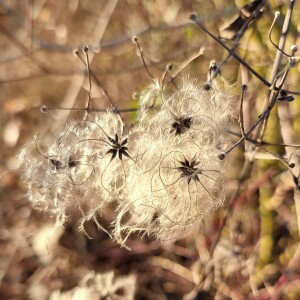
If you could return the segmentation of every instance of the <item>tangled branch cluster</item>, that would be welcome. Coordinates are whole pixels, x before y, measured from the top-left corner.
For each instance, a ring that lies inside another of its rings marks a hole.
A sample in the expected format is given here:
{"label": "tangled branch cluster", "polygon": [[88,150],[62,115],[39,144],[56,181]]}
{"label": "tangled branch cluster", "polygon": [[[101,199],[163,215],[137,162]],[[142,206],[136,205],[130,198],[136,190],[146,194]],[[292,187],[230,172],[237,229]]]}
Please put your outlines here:
{"label": "tangled branch cluster", "polygon": [[141,93],[137,125],[130,129],[126,128],[119,114],[111,111],[89,113],[85,119],[69,122],[55,141],[48,149],[43,149],[37,137],[23,148],[20,157],[25,166],[23,178],[28,187],[28,197],[34,204],[55,214],[58,226],[63,224],[72,209],[78,208],[82,214],[79,228],[84,231],[84,223],[91,218],[103,229],[96,219],[103,206],[108,202],[117,201],[119,205],[112,232],[117,242],[124,243],[131,232],[142,232],[163,240],[181,236],[201,224],[205,216],[224,203],[225,196],[223,171],[224,161],[218,158],[225,144],[225,129],[230,121],[232,108],[229,95],[222,88],[215,84],[207,91],[194,80],[185,78],[178,87],[162,87],[158,84],[151,86]]}

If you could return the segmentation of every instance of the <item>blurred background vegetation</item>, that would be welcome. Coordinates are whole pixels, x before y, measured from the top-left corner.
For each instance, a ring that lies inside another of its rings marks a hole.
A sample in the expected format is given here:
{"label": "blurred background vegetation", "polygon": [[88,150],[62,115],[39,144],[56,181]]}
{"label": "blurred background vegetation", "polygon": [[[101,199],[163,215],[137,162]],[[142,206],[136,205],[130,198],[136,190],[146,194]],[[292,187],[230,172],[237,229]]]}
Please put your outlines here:
{"label": "blurred background vegetation", "polygon": [[[87,224],[92,240],[76,231],[76,222],[70,219],[65,228],[52,235],[50,243],[46,240],[52,230],[53,218],[33,209],[25,195],[26,190],[19,179],[19,171],[5,172],[19,167],[17,156],[22,146],[31,140],[36,133],[48,140],[57,135],[68,118],[81,118],[80,114],[58,111],[41,114],[40,109],[43,104],[52,107],[84,107],[87,100],[87,84],[85,67],[72,53],[87,44],[90,48],[91,68],[118,109],[136,107],[139,92],[151,82],[131,40],[134,35],[138,36],[151,72],[159,79],[167,64],[172,63],[174,72],[190,61],[180,74],[205,82],[211,59],[221,63],[227,52],[189,21],[189,15],[195,12],[208,29],[218,36],[220,28],[231,22],[248,1],[160,0],[139,1],[135,0],[67,0],[63,1],[43,0],[0,0],[0,137],[1,141],[0,162],[0,233],[0,299],[48,299],[52,291],[72,289],[90,269],[100,273],[112,269],[117,274],[136,274],[138,278],[136,299],[182,299],[185,294],[186,299],[300,299],[299,237],[292,178],[284,166],[273,160],[258,159],[234,200],[234,205],[220,236],[220,225],[229,208],[227,204],[191,236],[181,240],[163,243],[147,238],[134,237],[128,242],[133,251],[119,247],[93,224]],[[278,42],[289,1],[273,0],[266,3],[263,15],[250,26],[241,40],[237,52],[248,64],[269,81],[276,53],[267,36],[276,10],[282,12],[272,32],[273,41]],[[273,109],[264,140],[271,143],[281,143],[285,134],[289,137],[289,143],[300,143],[299,96],[291,103],[281,103]],[[245,127],[249,128],[261,113],[268,89],[259,81],[244,69],[249,78],[244,111]],[[238,108],[241,90],[240,65],[232,58],[221,68],[221,74],[230,86]],[[229,201],[237,186],[245,149],[242,145],[229,156],[231,166],[227,186]],[[296,3],[286,43],[286,52],[294,44],[299,45],[300,7]],[[284,87],[290,90],[299,91],[300,68],[297,64],[290,72]],[[93,83],[93,107],[106,108],[107,104]],[[295,148],[276,147],[269,149],[281,156],[295,154]],[[134,123],[134,115],[122,113],[127,124]],[[213,256],[209,255],[212,246],[218,238],[219,242]],[[232,130],[238,132],[238,109]],[[283,58],[280,68],[287,64],[287,59]],[[197,56],[202,47],[205,52]],[[229,48],[234,43],[227,40]]]}

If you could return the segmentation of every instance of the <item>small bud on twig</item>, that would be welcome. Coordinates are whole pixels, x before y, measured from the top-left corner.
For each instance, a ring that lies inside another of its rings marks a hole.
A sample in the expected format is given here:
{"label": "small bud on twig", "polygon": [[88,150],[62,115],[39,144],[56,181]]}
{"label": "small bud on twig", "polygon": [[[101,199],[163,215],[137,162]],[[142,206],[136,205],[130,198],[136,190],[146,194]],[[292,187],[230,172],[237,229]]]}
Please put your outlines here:
{"label": "small bud on twig", "polygon": [[47,106],[45,105],[41,107],[41,112],[44,113],[48,113],[49,110]]}

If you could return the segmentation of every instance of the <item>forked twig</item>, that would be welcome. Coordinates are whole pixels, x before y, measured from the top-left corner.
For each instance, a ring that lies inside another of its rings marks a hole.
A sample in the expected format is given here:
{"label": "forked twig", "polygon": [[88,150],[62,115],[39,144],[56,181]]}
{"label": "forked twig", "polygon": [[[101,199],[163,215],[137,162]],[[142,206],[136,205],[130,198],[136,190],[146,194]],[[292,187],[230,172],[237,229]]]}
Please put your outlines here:
{"label": "forked twig", "polygon": [[[278,91],[278,87],[274,86],[267,80],[257,72],[239,56],[234,50],[230,48],[217,37],[208,30],[200,21],[195,14],[190,15],[190,20],[200,29],[206,33],[219,44],[234,58],[242,65],[245,67],[257,78],[265,85],[270,88],[275,89],[273,90]],[[297,92],[284,89],[281,88],[281,92],[282,90],[288,94],[300,95],[300,92]]]}

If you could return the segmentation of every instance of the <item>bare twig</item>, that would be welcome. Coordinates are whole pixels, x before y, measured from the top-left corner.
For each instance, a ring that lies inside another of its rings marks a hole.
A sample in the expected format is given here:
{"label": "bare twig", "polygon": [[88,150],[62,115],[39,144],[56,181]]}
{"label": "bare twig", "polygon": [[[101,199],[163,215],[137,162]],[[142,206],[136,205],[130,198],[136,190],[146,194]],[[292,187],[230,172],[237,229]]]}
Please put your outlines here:
{"label": "bare twig", "polygon": [[0,25],[0,32],[4,35],[14,44],[18,47],[23,54],[24,55],[30,59],[41,71],[45,73],[49,73],[49,70],[39,62],[32,56],[31,50],[29,50],[15,37],[1,24]]}
{"label": "bare twig", "polygon": [[[273,85],[258,73],[237,54],[217,37],[210,32],[197,18],[198,17],[194,14],[190,15],[190,19],[196,24],[196,26],[206,33],[218,43],[226,50],[227,50],[230,55],[231,56],[235,58],[239,63],[245,67],[257,78],[265,85],[273,90],[278,91],[279,88]],[[291,91],[284,89],[281,88],[280,90],[285,92],[288,94],[300,95],[300,92]]]}
{"label": "bare twig", "polygon": [[[118,0],[113,0],[115,1],[107,1],[105,6],[103,10],[103,14],[105,17],[99,19],[95,27],[93,34],[94,38],[100,41],[105,31],[110,19],[113,12],[118,2]],[[84,74],[80,74],[82,75],[75,75],[72,80],[68,90],[67,91],[65,97],[62,102],[62,106],[68,107],[72,107],[77,96],[80,90],[85,77]],[[62,113],[59,117],[62,124],[66,118],[67,119],[68,115],[67,111],[63,116]],[[91,63],[94,56],[92,52],[89,58],[90,63]],[[54,130],[58,130],[57,126],[62,126],[58,123],[55,129],[54,127]]]}
{"label": "bare twig", "polygon": [[[295,1],[294,0],[290,0],[290,5],[287,12],[283,26],[282,31],[281,37],[277,49],[277,51],[272,70],[271,75],[270,81],[272,85],[276,86],[276,82],[278,78],[280,73],[279,68],[281,60],[283,53],[285,56],[284,48],[292,16],[293,9]],[[259,134],[261,140],[263,137],[265,132],[268,119],[269,115],[269,112],[268,115],[265,120],[258,128],[260,132]],[[265,104],[265,108],[270,98],[270,96],[272,91],[270,90],[269,90],[267,95],[267,99]],[[271,43],[274,45],[274,44],[270,38]],[[268,37],[271,37],[270,33]],[[284,79],[282,83],[284,83],[285,79]],[[280,86],[283,87],[283,84]]]}

